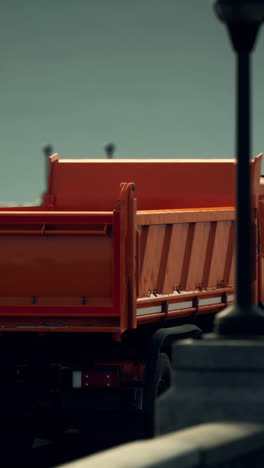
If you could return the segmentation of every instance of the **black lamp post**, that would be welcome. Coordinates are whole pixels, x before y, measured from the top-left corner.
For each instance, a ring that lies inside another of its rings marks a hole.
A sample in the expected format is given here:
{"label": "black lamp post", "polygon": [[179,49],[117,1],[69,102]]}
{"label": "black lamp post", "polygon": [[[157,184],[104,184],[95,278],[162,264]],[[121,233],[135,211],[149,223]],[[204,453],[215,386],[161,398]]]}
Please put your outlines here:
{"label": "black lamp post", "polygon": [[261,309],[253,306],[252,301],[252,244],[251,240],[252,224],[251,193],[250,162],[250,54],[254,46],[260,24],[264,19],[264,0],[215,0],[214,4],[215,10],[220,19],[226,23],[233,47],[236,53],[237,68],[236,129],[237,177],[236,212],[236,304],[226,309],[217,316],[215,322],[215,331],[221,335],[250,335],[264,334],[264,314]]}

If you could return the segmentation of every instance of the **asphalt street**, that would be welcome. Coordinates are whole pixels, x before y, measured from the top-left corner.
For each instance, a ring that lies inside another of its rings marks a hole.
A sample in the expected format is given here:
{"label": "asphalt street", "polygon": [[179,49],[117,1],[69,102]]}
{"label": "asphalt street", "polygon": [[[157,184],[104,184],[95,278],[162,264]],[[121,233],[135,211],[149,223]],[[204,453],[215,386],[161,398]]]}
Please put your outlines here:
{"label": "asphalt street", "polygon": [[24,453],[20,453],[16,451],[15,446],[9,457],[2,461],[1,465],[4,468],[14,467],[43,468],[50,468],[55,467],[67,462],[81,458],[90,454],[134,440],[143,438],[143,423],[142,414],[109,413],[102,418],[96,418],[93,414],[93,430],[89,433],[84,429],[81,431],[73,430],[69,430],[58,438],[54,440],[35,438],[32,449]]}

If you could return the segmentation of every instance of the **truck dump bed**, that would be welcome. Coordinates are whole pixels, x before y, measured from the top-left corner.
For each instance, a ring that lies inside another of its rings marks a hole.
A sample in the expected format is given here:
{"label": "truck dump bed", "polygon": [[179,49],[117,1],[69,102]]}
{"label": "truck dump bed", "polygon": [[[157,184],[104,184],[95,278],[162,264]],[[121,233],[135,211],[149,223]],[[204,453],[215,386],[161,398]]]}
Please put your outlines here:
{"label": "truck dump bed", "polygon": [[[42,206],[29,209],[0,209],[0,239],[2,247],[0,254],[0,331],[70,332],[106,332],[118,334],[147,322],[213,312],[221,309],[234,298],[234,184],[235,160],[61,160],[54,154],[50,159],[49,186]],[[261,156],[252,162],[252,176],[254,180],[254,203],[257,204]]]}

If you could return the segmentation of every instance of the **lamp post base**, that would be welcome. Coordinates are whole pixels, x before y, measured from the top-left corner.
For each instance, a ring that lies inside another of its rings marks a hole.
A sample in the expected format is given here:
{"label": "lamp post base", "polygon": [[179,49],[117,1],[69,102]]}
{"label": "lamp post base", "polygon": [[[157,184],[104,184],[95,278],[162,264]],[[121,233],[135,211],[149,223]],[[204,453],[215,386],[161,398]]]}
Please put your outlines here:
{"label": "lamp post base", "polygon": [[263,393],[264,381],[264,336],[255,337],[239,338],[235,335],[225,339],[211,335],[206,335],[201,339],[188,339],[176,341],[171,350],[173,372],[171,388],[159,398],[157,404],[158,412],[156,420],[156,434],[163,434],[206,422],[232,421],[242,423],[249,422],[263,424],[264,418],[264,397]]}
{"label": "lamp post base", "polygon": [[219,336],[249,336],[264,335],[264,311],[258,307],[253,306],[243,307],[236,304],[225,309],[221,312],[215,317],[214,328],[214,332]]}

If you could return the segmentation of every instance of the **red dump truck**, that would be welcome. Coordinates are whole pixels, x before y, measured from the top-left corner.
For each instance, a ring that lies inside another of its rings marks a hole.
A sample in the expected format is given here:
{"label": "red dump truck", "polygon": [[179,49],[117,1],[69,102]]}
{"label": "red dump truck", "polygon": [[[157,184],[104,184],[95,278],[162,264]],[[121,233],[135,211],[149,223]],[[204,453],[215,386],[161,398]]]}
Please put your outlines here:
{"label": "red dump truck", "polygon": [[[117,410],[143,413],[145,420],[146,435],[151,435],[155,397],[170,385],[169,341],[178,337],[199,336],[202,330],[210,330],[214,314],[234,301],[234,200],[235,160],[63,160],[56,154],[51,156],[48,186],[41,207],[0,208],[0,272],[1,276],[0,299],[0,369],[2,377],[1,400],[3,404],[2,435],[13,434],[15,426],[19,436],[43,430],[65,430],[88,422],[92,428],[96,419],[86,416],[93,411]],[[253,214],[254,273],[252,286],[255,304],[264,302],[263,265],[264,255],[261,249],[264,239],[264,187],[260,176],[262,154],[251,162]]]}

